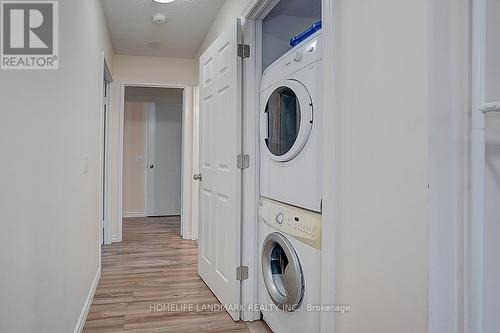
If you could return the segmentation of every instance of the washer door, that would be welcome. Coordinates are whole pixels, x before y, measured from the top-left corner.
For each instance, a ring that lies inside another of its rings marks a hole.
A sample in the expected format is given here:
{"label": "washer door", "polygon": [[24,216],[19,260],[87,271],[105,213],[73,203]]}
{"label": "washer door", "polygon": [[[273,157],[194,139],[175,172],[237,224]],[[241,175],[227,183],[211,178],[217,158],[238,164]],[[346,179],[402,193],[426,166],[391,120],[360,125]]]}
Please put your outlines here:
{"label": "washer door", "polygon": [[264,282],[267,290],[272,300],[277,307],[284,311],[294,311],[300,307],[303,299],[305,288],[303,273],[299,259],[292,245],[282,234],[276,232],[268,235],[264,241],[262,252],[262,269]]}
{"label": "washer door", "polygon": [[261,96],[263,104],[261,115],[261,136],[269,156],[274,160],[280,162],[285,162],[291,160],[300,153],[307,141],[312,128],[313,114],[313,105],[310,95],[305,87],[298,81],[289,79],[279,83],[274,89],[269,91]]}

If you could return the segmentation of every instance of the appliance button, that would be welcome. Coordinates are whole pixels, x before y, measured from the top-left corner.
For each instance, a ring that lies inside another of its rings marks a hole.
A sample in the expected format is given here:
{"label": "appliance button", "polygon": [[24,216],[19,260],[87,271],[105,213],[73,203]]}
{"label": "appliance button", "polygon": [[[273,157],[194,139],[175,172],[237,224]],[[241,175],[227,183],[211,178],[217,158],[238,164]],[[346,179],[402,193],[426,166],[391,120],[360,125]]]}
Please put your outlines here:
{"label": "appliance button", "polygon": [[303,56],[302,52],[296,52],[294,57],[294,61],[299,62],[301,61]]}
{"label": "appliance button", "polygon": [[278,213],[280,214],[276,215],[276,219],[275,217],[277,223],[280,224],[282,224],[284,220],[284,217],[282,213]]}

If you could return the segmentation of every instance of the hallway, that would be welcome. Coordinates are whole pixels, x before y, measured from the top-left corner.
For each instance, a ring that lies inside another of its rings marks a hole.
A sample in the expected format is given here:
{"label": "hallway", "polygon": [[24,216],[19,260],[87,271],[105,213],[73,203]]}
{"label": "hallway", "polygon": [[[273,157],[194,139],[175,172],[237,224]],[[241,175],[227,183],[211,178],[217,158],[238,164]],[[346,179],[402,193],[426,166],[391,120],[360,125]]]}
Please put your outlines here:
{"label": "hallway", "polygon": [[2,212],[0,239],[0,333],[500,333],[500,0],[0,0],[0,208]]}
{"label": "hallway", "polygon": [[[180,239],[180,217],[163,217],[159,218],[141,218],[123,219],[123,242],[103,247],[102,260],[102,273],[84,329],[85,333],[104,332],[139,332],[143,333],[158,332],[250,332],[243,322],[234,322],[225,311],[206,311],[200,308],[204,305],[218,304],[217,299],[205,285],[197,273],[197,244],[193,241]],[[185,304],[193,304],[195,311],[183,311],[180,307]],[[160,311],[152,310],[156,304]],[[171,309],[164,309],[168,305]]]}

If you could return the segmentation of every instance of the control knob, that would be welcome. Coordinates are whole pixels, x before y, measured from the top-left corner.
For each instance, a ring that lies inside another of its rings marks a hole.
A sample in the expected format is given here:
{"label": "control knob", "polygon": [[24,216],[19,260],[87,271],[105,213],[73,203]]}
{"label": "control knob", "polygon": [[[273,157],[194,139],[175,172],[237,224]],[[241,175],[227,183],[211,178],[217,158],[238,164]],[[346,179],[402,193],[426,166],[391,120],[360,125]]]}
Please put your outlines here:
{"label": "control knob", "polygon": [[294,56],[294,61],[299,62],[301,61],[303,56],[302,52],[296,52]]}

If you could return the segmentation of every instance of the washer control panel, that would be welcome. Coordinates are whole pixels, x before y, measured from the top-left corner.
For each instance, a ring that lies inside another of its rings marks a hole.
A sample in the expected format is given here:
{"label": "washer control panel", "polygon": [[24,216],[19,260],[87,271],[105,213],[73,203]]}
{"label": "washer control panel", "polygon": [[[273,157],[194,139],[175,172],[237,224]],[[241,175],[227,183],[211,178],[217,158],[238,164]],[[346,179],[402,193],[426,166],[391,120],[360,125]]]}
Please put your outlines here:
{"label": "washer control panel", "polygon": [[259,204],[259,217],[268,224],[280,231],[295,238],[300,241],[309,245],[321,251],[321,227],[322,215],[319,213],[284,204],[267,198],[261,197]]}

